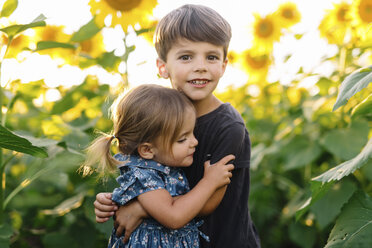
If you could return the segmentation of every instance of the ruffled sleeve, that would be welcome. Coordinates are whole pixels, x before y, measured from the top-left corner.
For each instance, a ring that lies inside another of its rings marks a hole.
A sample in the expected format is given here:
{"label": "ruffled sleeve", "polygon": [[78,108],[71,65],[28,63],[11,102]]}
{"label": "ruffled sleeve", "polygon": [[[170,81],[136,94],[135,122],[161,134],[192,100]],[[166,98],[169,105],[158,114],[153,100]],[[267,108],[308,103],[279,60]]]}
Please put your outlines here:
{"label": "ruffled sleeve", "polygon": [[120,205],[124,205],[139,195],[149,191],[165,188],[165,184],[164,180],[159,171],[152,169],[145,169],[143,168],[129,166],[122,171],[120,176],[118,176],[117,181],[119,183],[120,187],[114,189],[112,196],[113,201]]}

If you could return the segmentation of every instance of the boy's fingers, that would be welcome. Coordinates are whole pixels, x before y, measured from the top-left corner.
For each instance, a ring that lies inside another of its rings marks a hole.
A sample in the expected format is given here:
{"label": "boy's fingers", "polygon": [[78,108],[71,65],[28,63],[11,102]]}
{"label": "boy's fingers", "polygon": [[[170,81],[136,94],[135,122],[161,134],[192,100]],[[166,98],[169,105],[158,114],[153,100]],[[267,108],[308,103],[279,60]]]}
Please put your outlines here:
{"label": "boy's fingers", "polygon": [[105,212],[110,212],[110,214],[108,215],[112,216],[112,212],[118,209],[116,205],[107,205],[102,204],[96,200],[94,203],[95,211],[96,215],[98,214],[99,217],[108,217],[106,216],[100,216]]}
{"label": "boy's fingers", "polygon": [[96,196],[96,201],[97,201],[101,204],[107,205],[111,205],[113,203],[111,199],[111,193],[98,193]]}
{"label": "boy's fingers", "polygon": [[99,223],[103,223],[109,220],[109,218],[101,218],[96,216],[96,222]]}

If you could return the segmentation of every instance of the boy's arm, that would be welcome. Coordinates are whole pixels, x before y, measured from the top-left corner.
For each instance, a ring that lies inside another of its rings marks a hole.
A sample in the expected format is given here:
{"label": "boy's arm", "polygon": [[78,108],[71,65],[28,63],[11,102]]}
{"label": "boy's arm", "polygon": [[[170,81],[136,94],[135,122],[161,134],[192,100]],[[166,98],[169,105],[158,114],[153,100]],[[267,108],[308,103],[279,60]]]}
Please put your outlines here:
{"label": "boy's arm", "polygon": [[[218,144],[212,152],[211,150],[212,156],[211,161],[218,159],[228,154],[232,154],[237,155],[242,151],[242,147],[244,142],[246,137],[245,126],[240,123],[234,123],[224,128],[224,130],[220,132],[217,140],[215,140],[215,144]],[[226,192],[228,185],[226,185],[215,192],[205,205],[199,215],[209,215],[218,207],[222,200]],[[241,167],[241,160],[239,157],[232,162],[234,166]],[[237,167],[232,172],[233,175],[230,181],[234,181],[235,177],[234,177]],[[246,154],[250,159],[250,149]],[[250,140],[248,135],[248,144],[247,144],[250,148]],[[235,164],[236,161],[239,164]]]}
{"label": "boy's arm", "polygon": [[129,203],[124,206],[118,207],[111,199],[112,193],[99,193],[96,195],[96,199],[94,203],[96,219],[97,223],[103,223],[107,221],[110,217],[114,216],[114,226],[117,230],[116,235],[121,236],[124,232],[124,244],[128,241],[131,234],[135,229],[139,226],[143,219],[149,217],[146,211],[142,207],[140,203],[136,200],[133,200]]}

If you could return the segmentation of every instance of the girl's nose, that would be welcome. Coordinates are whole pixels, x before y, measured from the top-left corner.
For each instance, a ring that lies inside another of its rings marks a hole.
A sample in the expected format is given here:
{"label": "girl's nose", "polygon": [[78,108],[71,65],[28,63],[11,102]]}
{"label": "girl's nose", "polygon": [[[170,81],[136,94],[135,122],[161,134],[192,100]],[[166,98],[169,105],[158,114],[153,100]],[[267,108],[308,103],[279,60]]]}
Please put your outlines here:
{"label": "girl's nose", "polygon": [[193,136],[192,142],[191,143],[192,147],[196,147],[198,144],[198,140]]}

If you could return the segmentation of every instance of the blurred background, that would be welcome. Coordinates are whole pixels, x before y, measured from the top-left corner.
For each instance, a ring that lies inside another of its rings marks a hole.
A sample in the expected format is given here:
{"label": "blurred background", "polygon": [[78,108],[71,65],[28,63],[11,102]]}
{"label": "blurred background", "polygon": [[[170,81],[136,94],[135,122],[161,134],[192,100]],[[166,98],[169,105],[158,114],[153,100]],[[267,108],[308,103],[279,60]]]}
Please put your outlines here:
{"label": "blurred background", "polygon": [[109,115],[109,107],[118,94],[140,84],[151,83],[170,86],[169,81],[159,78],[155,64],[156,54],[152,39],[155,27],[160,18],[175,8],[187,3],[202,4],[213,8],[230,22],[233,32],[228,57],[228,67],[216,90],[216,95],[222,100],[231,103],[243,116],[252,141],[250,210],[262,240],[262,247],[372,247],[372,217],[372,87],[372,0],[294,0],[288,1],[268,0],[254,1],[232,0],[228,1],[216,0],[195,1],[173,0],[0,0],[0,32],[0,121],[0,247],[105,247],[113,224],[112,220],[104,224],[96,224],[93,203],[98,192],[111,191],[116,185],[115,174],[103,181],[98,179],[96,173],[85,177],[77,170],[84,159],[84,149],[94,137],[96,130],[110,132],[112,125]]}

